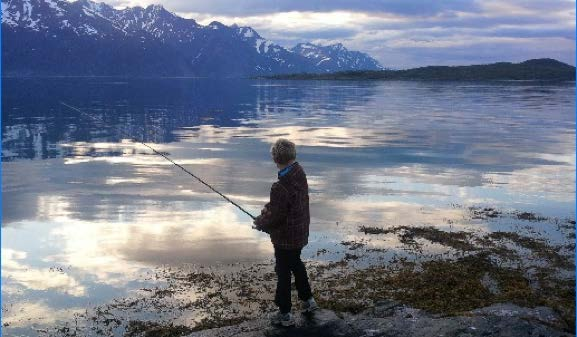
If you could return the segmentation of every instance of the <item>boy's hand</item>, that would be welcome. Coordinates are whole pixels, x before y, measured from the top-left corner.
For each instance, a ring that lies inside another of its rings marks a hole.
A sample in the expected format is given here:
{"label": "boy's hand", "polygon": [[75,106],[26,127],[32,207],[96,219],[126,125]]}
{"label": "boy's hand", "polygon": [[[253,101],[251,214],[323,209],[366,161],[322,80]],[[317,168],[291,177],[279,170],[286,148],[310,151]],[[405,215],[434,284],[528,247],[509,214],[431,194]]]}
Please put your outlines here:
{"label": "boy's hand", "polygon": [[261,214],[254,219],[252,228],[261,231],[269,233],[267,231],[263,230],[261,222],[264,219],[268,219],[266,218],[271,216],[271,212],[269,208],[269,204],[266,204],[261,211]]}
{"label": "boy's hand", "polygon": [[259,220],[261,216],[257,216],[253,221],[252,229],[255,229],[261,231],[261,229],[258,223],[258,219]]}

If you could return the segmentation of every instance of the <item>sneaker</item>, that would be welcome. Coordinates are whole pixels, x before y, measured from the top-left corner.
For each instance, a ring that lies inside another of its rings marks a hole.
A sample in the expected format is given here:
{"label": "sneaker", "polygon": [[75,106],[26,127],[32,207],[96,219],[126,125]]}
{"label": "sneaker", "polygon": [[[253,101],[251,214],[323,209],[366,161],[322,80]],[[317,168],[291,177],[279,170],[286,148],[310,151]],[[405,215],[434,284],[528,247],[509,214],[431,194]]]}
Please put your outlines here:
{"label": "sneaker", "polygon": [[294,326],[295,322],[291,314],[292,313],[288,313],[284,314],[279,311],[278,311],[270,317],[271,324],[276,325],[280,325],[286,327]]}
{"label": "sneaker", "polygon": [[312,296],[311,298],[306,301],[303,301],[302,308],[302,312],[305,313],[311,313],[314,311],[319,309],[320,308]]}

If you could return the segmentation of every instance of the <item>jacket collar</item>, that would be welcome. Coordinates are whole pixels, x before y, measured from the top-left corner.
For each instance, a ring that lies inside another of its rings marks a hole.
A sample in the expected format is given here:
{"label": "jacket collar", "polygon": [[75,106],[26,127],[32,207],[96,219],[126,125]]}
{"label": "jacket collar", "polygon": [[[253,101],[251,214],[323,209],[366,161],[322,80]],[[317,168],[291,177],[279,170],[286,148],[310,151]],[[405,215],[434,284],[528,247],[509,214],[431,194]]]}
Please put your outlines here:
{"label": "jacket collar", "polygon": [[279,171],[278,172],[278,178],[280,179],[282,177],[287,175],[293,168],[294,167],[299,163],[295,161],[295,162],[290,165]]}

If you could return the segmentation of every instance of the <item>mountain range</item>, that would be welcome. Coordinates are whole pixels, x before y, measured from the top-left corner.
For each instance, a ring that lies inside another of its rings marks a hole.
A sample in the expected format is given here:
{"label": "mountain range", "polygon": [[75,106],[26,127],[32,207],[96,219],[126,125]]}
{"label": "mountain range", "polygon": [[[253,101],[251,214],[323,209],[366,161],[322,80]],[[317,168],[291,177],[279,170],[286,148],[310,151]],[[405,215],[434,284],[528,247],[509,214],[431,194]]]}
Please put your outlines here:
{"label": "mountain range", "polygon": [[356,70],[382,70],[382,66],[367,54],[348,50],[341,43],[325,46],[304,42],[289,49],[262,38],[252,27],[228,26],[216,21],[204,26],[191,19],[182,18],[159,5],[152,5],[145,8],[135,7],[118,10],[106,4],[85,0],[70,2],[63,0],[2,0],[2,71],[4,76],[87,76],[196,76],[239,77],[294,73],[320,73]]}

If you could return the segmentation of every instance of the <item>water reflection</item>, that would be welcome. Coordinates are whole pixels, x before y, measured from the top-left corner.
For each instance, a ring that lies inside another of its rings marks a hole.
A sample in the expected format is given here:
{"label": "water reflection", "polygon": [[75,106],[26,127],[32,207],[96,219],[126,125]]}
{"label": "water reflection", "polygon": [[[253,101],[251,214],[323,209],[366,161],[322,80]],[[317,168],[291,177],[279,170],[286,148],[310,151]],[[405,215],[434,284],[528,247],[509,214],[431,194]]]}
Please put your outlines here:
{"label": "water reflection", "polygon": [[[269,188],[277,173],[268,155],[270,143],[279,137],[289,137],[299,144],[299,158],[308,174],[311,196],[312,234],[307,256],[318,249],[357,235],[357,224],[401,225],[422,224],[491,230],[486,223],[463,222],[463,210],[450,205],[488,204],[506,209],[522,209],[558,217],[574,217],[575,171],[574,83],[543,85],[529,83],[303,82],[222,81],[169,79],[161,80],[61,79],[31,80],[3,80],[2,110],[2,260],[2,289],[5,301],[3,315],[17,326],[25,319],[20,310],[27,310],[43,317],[53,311],[51,323],[85,307],[87,302],[100,303],[128,293],[154,280],[144,277],[158,265],[209,264],[268,260],[273,252],[267,235],[250,230],[251,219],[138,143],[128,139],[127,134],[148,142],[256,214],[268,198]],[[95,117],[90,119],[59,104],[60,100],[78,106]],[[555,240],[562,240],[548,228],[538,229]]]}

